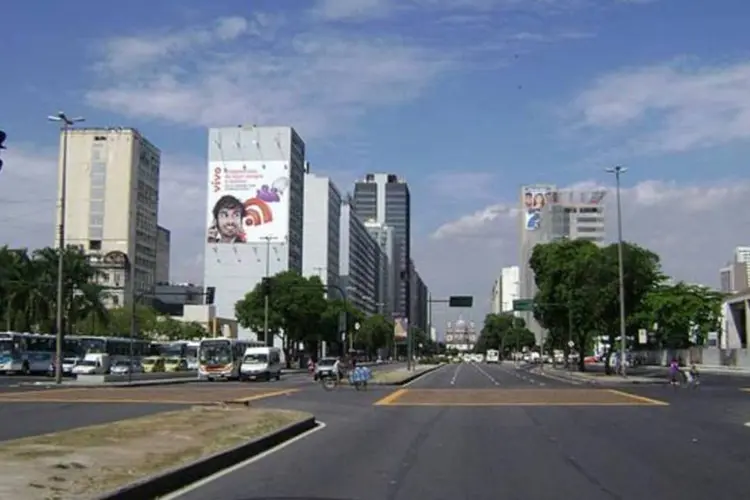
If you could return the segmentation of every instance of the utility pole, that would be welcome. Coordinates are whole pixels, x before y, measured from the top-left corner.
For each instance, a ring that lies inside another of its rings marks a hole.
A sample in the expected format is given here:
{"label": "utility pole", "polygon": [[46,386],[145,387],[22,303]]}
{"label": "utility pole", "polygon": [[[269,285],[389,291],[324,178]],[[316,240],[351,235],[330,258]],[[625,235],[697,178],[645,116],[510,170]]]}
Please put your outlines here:
{"label": "utility pole", "polygon": [[58,232],[58,263],[57,278],[56,333],[55,374],[55,384],[62,384],[63,343],[64,339],[63,334],[64,282],[63,276],[64,270],[66,215],[67,175],[67,158],[68,130],[76,123],[84,121],[83,117],[69,118],[64,112],[60,111],[55,115],[49,115],[47,120],[59,122],[62,137],[61,168],[60,201]]}
{"label": "utility pole", "polygon": [[265,272],[262,287],[264,291],[264,337],[267,346],[272,347],[273,345],[273,340],[269,334],[269,328],[270,284],[268,280],[270,279],[270,259],[271,241],[276,238],[270,236],[266,236],[262,238],[266,241]]}
{"label": "utility pole", "polygon": [[620,315],[620,367],[622,376],[625,377],[627,373],[626,368],[626,327],[624,273],[623,250],[622,218],[621,209],[621,199],[620,176],[628,170],[624,167],[620,166],[606,169],[607,172],[614,174],[616,182],[617,223],[618,233],[618,261],[619,283]]}

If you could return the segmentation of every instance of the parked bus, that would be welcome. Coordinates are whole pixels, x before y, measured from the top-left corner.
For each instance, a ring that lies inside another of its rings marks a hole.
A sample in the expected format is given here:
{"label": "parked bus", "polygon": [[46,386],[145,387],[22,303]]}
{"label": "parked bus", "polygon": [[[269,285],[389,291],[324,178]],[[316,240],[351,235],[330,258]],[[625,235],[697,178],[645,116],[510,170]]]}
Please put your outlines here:
{"label": "parked bus", "polygon": [[186,350],[185,357],[187,361],[188,365],[188,370],[198,370],[199,363],[198,362],[198,350],[200,345],[200,341],[188,341],[186,346]]}
{"label": "parked bus", "polygon": [[12,332],[2,332],[0,336],[0,373],[18,373],[27,374],[39,372],[47,372],[54,357],[56,349],[56,338],[52,335]]}
{"label": "parked bus", "polygon": [[108,354],[113,362],[124,360],[129,360],[131,353],[131,341],[132,343],[132,354],[134,358],[139,358],[150,355],[152,350],[152,346],[151,341],[142,339],[133,339],[114,337],[88,336],[79,336],[67,336],[65,341],[69,341],[74,348],[77,356],[83,358],[87,354]]}
{"label": "parked bus", "polygon": [[261,347],[266,344],[260,342],[236,339],[218,338],[208,338],[200,341],[198,349],[198,377],[202,380],[230,379],[234,380],[239,379],[241,365],[246,349],[252,347]]}

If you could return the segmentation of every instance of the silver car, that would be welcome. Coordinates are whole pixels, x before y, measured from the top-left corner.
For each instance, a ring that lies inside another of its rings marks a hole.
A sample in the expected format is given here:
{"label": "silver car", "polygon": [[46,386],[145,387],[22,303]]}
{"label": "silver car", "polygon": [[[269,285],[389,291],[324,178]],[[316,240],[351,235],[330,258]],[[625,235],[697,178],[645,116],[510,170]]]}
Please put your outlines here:
{"label": "silver car", "polygon": [[[115,361],[110,368],[110,374],[121,375],[128,374],[130,371],[130,361]],[[132,373],[143,373],[144,370],[140,363],[134,360],[132,366]]]}

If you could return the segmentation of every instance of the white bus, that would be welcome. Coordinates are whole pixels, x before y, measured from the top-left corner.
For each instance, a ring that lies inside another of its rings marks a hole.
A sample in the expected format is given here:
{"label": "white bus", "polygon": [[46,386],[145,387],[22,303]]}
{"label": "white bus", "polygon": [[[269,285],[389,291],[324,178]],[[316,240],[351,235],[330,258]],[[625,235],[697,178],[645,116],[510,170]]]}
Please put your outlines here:
{"label": "white bus", "polygon": [[235,380],[240,378],[240,369],[246,349],[253,347],[264,347],[264,342],[222,338],[207,338],[201,340],[198,349],[198,378],[202,380],[230,379]]}
{"label": "white bus", "polygon": [[185,357],[187,361],[189,370],[198,370],[198,350],[200,345],[200,341],[187,341],[186,348]]}
{"label": "white bus", "polygon": [[492,349],[488,349],[486,352],[486,363],[499,363],[500,355],[499,350]]}
{"label": "white bus", "polygon": [[189,370],[198,370],[198,350],[200,343],[199,341],[176,340],[174,341],[158,342],[154,343],[155,349],[159,356],[168,357],[176,357],[185,359],[187,361]]}
{"label": "white bus", "polygon": [[152,355],[152,345],[151,341],[143,339],[133,339],[114,337],[90,336],[66,336],[66,345],[68,341],[74,346],[75,352],[80,358],[84,358],[86,354],[108,354],[112,362],[129,360],[131,352],[131,341],[132,343],[132,357],[139,358]]}
{"label": "white bus", "polygon": [[20,373],[24,374],[37,373],[47,373],[54,358],[56,349],[56,338],[52,335],[12,332],[2,332],[0,336],[0,373]]}

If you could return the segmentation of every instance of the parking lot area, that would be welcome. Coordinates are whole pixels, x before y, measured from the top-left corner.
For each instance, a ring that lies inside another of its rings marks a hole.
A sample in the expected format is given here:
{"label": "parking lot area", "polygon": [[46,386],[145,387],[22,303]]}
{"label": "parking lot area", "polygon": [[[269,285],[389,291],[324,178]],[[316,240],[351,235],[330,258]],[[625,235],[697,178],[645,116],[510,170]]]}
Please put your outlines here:
{"label": "parking lot area", "polygon": [[291,394],[299,390],[294,388],[264,387],[257,387],[235,384],[219,384],[184,384],[167,386],[139,387],[68,388],[61,388],[4,393],[0,394],[0,404],[41,402],[52,403],[122,403],[145,404],[149,403],[172,404],[182,404],[244,403],[265,398]]}

